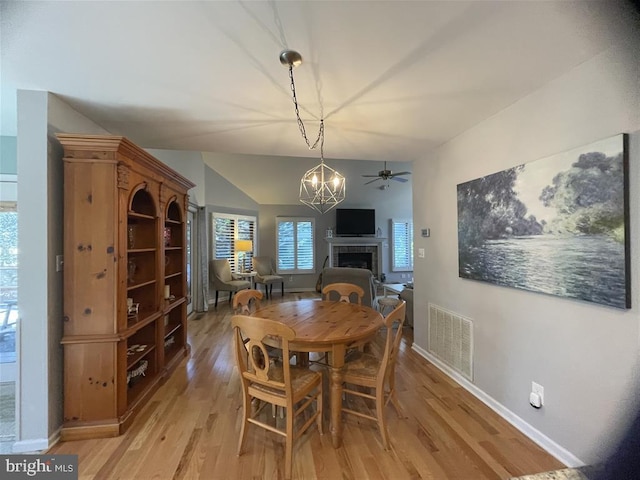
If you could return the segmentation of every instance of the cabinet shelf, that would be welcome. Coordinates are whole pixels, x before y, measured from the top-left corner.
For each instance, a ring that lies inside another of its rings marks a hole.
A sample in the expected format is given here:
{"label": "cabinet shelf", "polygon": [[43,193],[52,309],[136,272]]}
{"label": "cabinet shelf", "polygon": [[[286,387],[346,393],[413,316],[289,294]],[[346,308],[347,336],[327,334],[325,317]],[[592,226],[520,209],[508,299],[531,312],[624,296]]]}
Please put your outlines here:
{"label": "cabinet shelf", "polygon": [[182,275],[182,272],[175,272],[177,273],[173,273],[165,275],[165,279],[167,279],[175,277]]}
{"label": "cabinet shelf", "polygon": [[135,219],[154,220],[156,218],[150,215],[140,213],[132,211],[128,211],[128,216]]}
{"label": "cabinet shelf", "polygon": [[152,311],[146,312],[142,311],[144,312],[140,312],[135,321],[129,319],[132,317],[128,317],[127,325],[127,329],[122,332],[122,336],[126,339],[147,325],[155,321],[160,317],[162,313],[158,311]]}
{"label": "cabinet shelf", "polygon": [[165,249],[165,251],[179,251],[183,249],[183,247],[181,246],[166,246]]}
{"label": "cabinet shelf", "polygon": [[127,291],[131,291],[142,287],[156,283],[156,279],[152,279],[147,281],[127,286]]}
{"label": "cabinet shelf", "polygon": [[166,314],[170,312],[172,310],[186,301],[186,297],[179,297],[170,302],[166,300],[165,299],[165,304],[164,313]]}
{"label": "cabinet shelf", "polygon": [[177,324],[170,324],[166,326],[165,327],[165,332],[164,337],[165,339],[171,335],[177,330],[183,326],[179,323]]}
{"label": "cabinet shelf", "polygon": [[127,252],[128,254],[145,253],[151,252],[155,252],[158,250],[154,248],[135,248],[133,249],[128,249]]}
{"label": "cabinet shelf", "polygon": [[167,224],[180,225],[182,224],[182,222],[178,220],[169,219],[165,219],[165,223]]}
{"label": "cabinet shelf", "polygon": [[127,355],[127,370],[131,370],[134,366],[148,355],[155,349],[155,345],[147,345],[142,351],[136,352],[132,355]]}

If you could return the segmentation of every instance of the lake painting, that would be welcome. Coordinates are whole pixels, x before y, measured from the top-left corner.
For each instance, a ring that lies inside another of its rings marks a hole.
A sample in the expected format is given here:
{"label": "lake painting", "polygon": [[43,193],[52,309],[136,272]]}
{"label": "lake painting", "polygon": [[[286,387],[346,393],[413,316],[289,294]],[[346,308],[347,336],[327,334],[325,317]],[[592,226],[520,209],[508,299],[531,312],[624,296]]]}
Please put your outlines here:
{"label": "lake painting", "polygon": [[590,302],[623,309],[631,308],[630,291],[628,187],[628,136],[621,134],[576,149],[457,185],[459,268],[460,277]]}

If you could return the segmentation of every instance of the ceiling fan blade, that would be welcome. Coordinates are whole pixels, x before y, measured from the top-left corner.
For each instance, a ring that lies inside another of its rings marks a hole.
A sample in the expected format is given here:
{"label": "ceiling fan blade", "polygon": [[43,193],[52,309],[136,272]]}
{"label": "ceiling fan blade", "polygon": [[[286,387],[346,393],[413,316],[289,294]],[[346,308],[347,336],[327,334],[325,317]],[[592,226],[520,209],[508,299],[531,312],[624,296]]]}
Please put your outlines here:
{"label": "ceiling fan blade", "polygon": [[393,176],[407,175],[410,175],[411,173],[412,172],[402,171],[404,172],[392,173]]}
{"label": "ceiling fan blade", "polygon": [[364,177],[379,177],[379,175],[374,175],[373,175],[364,174],[360,176]]}
{"label": "ceiling fan blade", "polygon": [[373,180],[367,182],[363,185],[367,185],[377,181],[381,179],[382,178],[377,177],[379,178],[376,178]]}
{"label": "ceiling fan blade", "polygon": [[402,183],[408,182],[408,179],[399,177],[392,176],[391,179]]}

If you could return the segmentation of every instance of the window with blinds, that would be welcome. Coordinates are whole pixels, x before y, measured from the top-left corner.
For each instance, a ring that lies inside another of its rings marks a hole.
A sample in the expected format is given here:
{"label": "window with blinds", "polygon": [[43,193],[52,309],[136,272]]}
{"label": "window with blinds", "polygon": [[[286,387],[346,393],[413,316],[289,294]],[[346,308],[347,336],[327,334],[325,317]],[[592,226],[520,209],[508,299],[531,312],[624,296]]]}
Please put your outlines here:
{"label": "window with blinds", "polygon": [[304,274],[315,273],[315,260],[314,256],[315,248],[315,243],[314,233],[315,221],[313,218],[299,217],[276,217],[277,231],[277,255],[276,264],[278,273],[287,274]]}
{"label": "window with blinds", "polygon": [[392,236],[391,234],[392,246],[392,271],[413,271],[413,224],[412,220],[392,219],[391,224]]}
{"label": "window with blinds", "polygon": [[244,260],[246,268],[250,268],[251,264],[251,258],[255,252],[244,252],[240,253],[235,251],[235,240],[252,240],[255,251],[256,240],[255,233],[256,217],[225,214],[219,213],[213,213],[213,237],[214,241],[213,248],[213,255],[215,259],[228,259],[231,266],[231,271],[238,271],[239,264]]}

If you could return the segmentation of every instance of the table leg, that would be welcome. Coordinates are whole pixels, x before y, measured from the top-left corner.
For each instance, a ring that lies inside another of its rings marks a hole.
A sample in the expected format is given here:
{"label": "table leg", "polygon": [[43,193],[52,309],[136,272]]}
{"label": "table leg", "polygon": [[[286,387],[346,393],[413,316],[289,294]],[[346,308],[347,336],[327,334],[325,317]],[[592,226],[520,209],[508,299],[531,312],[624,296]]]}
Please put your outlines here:
{"label": "table leg", "polygon": [[332,441],[334,448],[340,448],[342,441],[342,428],[341,415],[342,401],[343,379],[344,376],[343,371],[344,359],[346,350],[345,345],[336,345],[333,349],[330,358],[331,373],[330,376],[330,402],[331,416],[330,429],[332,437]]}

